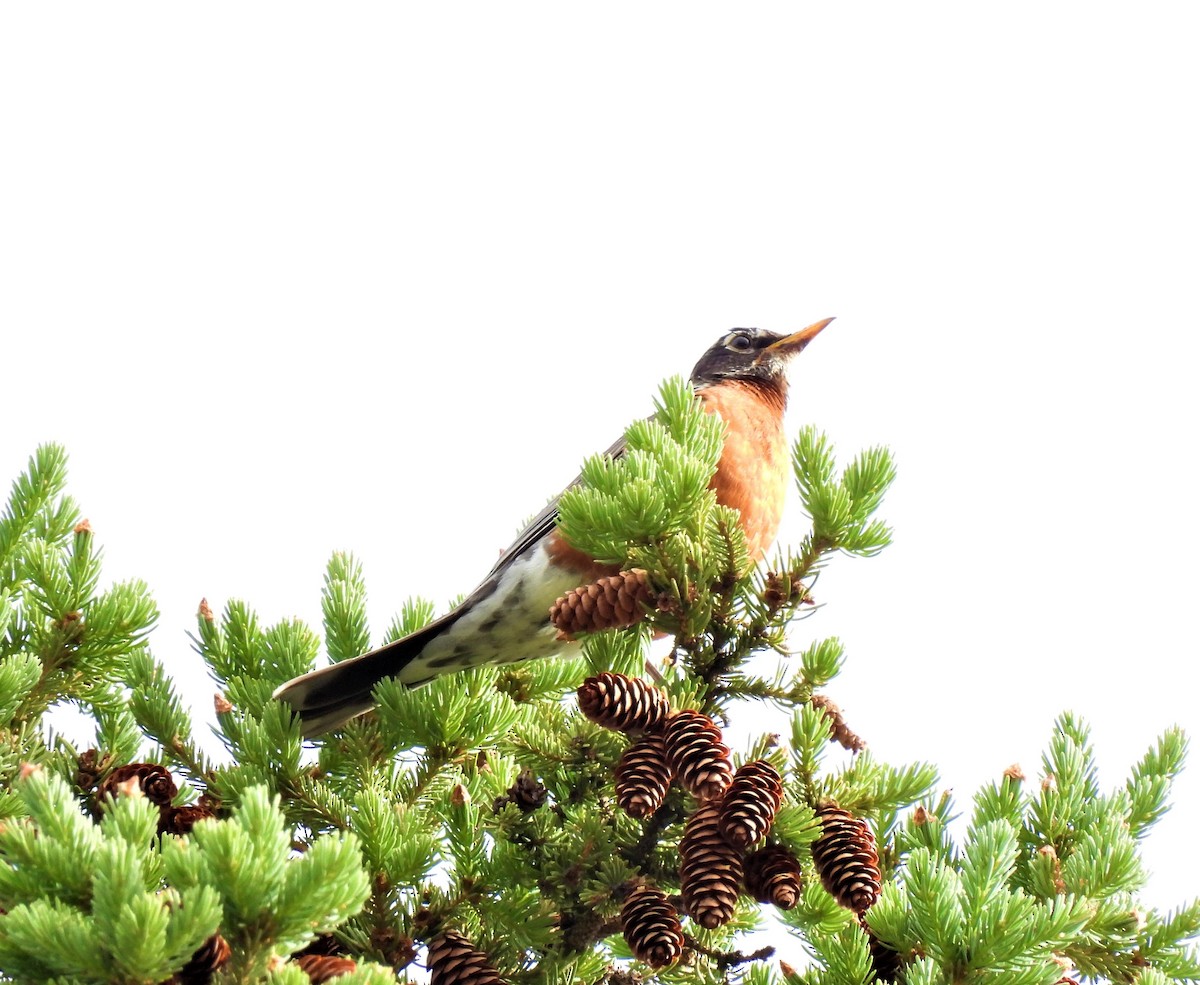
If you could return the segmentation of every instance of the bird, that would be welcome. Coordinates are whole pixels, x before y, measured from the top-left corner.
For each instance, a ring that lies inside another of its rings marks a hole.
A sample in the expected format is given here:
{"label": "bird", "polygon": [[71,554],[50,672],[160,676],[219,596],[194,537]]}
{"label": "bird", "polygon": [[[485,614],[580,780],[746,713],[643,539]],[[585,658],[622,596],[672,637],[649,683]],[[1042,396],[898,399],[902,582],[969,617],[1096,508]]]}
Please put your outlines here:
{"label": "bird", "polygon": [[[498,664],[562,654],[573,643],[560,637],[548,618],[551,605],[564,593],[617,571],[568,544],[557,527],[558,500],[556,496],[525,526],[485,578],[461,603],[423,628],[369,652],[296,677],[277,688],[272,697],[287,703],[299,718],[303,738],[314,738],[373,708],[373,687],[388,677],[414,687],[446,674],[486,664]],[[791,468],[783,418],[788,396],[787,364],[834,319],[826,318],[790,335],[754,328],[734,328],[723,334],[700,358],[689,377],[699,403],[725,423],[724,445],[710,485],[719,503],[739,511],[750,559],[757,564],[773,543],[781,520]],[[614,458],[623,452],[623,439],[607,450]]]}

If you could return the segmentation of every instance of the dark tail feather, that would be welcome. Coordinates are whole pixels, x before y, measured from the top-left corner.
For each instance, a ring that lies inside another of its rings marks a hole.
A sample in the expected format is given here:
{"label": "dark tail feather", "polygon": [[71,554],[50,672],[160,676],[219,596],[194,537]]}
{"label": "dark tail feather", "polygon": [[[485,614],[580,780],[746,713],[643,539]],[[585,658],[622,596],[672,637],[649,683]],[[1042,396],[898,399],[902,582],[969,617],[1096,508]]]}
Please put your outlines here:
{"label": "dark tail feather", "polygon": [[386,678],[397,676],[445,626],[444,618],[417,632],[355,658],[351,658],[293,679],[276,689],[272,697],[287,702],[300,718],[303,738],[310,738],[335,728],[374,707],[372,692],[375,685]]}

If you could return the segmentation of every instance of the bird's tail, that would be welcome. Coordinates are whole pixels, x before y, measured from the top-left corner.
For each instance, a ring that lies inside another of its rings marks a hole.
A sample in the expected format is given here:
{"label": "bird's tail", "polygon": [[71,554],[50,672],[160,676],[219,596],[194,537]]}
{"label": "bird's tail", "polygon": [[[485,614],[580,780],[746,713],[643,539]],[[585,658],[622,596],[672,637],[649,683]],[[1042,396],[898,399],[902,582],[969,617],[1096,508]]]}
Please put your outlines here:
{"label": "bird's tail", "polygon": [[300,719],[303,738],[310,738],[335,728],[372,708],[376,704],[371,694],[375,685],[386,678],[399,676],[411,685],[422,681],[408,680],[402,672],[420,653],[433,637],[446,628],[444,618],[408,636],[360,656],[342,661],[290,680],[275,690],[273,697],[289,704]]}

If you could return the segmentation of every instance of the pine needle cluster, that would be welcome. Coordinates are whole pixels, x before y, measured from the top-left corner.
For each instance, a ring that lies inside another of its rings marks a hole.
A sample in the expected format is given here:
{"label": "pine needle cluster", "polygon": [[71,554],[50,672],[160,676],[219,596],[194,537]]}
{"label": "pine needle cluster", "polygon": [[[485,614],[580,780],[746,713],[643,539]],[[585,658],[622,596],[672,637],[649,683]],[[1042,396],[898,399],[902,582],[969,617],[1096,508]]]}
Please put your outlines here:
{"label": "pine needle cluster", "polygon": [[[868,449],[839,471],[829,440],[808,427],[793,446],[797,487],[813,525],[800,545],[752,567],[735,513],[717,504],[708,486],[721,450],[721,423],[700,410],[684,381],[663,386],[654,418],[630,426],[621,456],[592,458],[561,506],[563,534],[600,560],[644,572],[654,603],[636,625],[585,634],[580,657],[472,669],[411,690],[389,681],[377,686],[377,709],[310,744],[272,690],[322,659],[341,660],[370,648],[364,572],[351,554],[335,554],[324,573],[322,633],[294,620],[264,627],[247,604],[200,605],[193,645],[219,693],[211,722],[217,743],[201,742],[175,682],[146,642],[156,611],[144,584],[101,587],[100,553],[65,488],[65,455],[53,445],[37,450],[0,520],[0,972],[15,982],[370,982],[507,983],[728,982],[1054,982],[1075,977],[1155,983],[1199,979],[1200,902],[1163,914],[1140,903],[1139,843],[1163,813],[1186,746],[1181,732],[1169,730],[1116,792],[1100,789],[1085,726],[1066,715],[1056,723],[1039,780],[1010,775],[978,793],[966,832],[955,838],[950,801],[936,798],[933,766],[878,762],[826,694],[846,658],[836,638],[794,646],[797,617],[812,611],[816,574],[836,555],[869,556],[887,546],[891,530],[875,516],[895,472],[886,449]],[[704,755],[703,736],[740,723],[751,736],[731,754],[737,793],[705,787],[703,803],[672,775],[662,730],[687,713],[712,725],[690,730],[685,765]],[[632,715],[629,735],[582,711],[576,693],[587,678],[644,679],[668,708]],[[797,936],[812,958],[799,972],[746,945],[744,934],[773,922]],[[717,887],[720,918],[681,918],[681,842],[692,884]],[[65,702],[96,722],[93,743],[80,749],[47,728],[47,713]],[[417,599],[404,606],[383,638],[397,638],[431,621],[436,607]],[[784,713],[785,735],[756,734],[746,728],[764,703]],[[652,784],[650,800],[619,795],[613,775],[632,746],[622,782]],[[703,809],[717,819],[685,839],[689,820]],[[732,820],[721,821],[721,796],[733,796]]]}

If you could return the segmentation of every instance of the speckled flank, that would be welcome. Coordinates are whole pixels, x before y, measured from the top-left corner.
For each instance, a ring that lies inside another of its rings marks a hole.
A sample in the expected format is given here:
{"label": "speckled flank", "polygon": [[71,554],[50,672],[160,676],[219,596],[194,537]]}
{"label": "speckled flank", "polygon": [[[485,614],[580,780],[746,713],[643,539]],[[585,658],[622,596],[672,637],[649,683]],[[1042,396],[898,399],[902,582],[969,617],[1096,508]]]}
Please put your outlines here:
{"label": "speckled flank", "polygon": [[435,637],[397,674],[400,681],[411,684],[420,683],[440,674],[482,664],[504,663],[549,656],[565,651],[571,644],[556,640],[556,631],[549,621],[549,610],[556,598],[580,584],[580,574],[550,567],[549,555],[543,542],[534,545],[505,569],[489,595],[478,599],[452,625]]}

